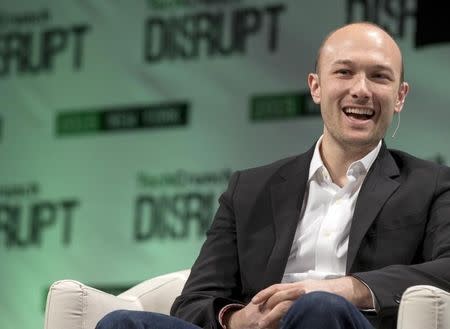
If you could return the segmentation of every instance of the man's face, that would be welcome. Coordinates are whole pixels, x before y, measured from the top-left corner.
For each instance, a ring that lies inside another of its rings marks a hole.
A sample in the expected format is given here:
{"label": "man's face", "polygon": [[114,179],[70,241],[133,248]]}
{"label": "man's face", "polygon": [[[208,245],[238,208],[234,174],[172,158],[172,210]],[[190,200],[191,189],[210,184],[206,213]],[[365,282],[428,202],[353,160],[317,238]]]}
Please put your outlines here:
{"label": "man's face", "polygon": [[395,112],[400,112],[408,90],[408,84],[400,82],[402,61],[400,51],[395,43],[387,34],[373,26],[361,24],[354,24],[339,30],[332,34],[323,46],[319,60],[317,74],[309,74],[308,81],[313,99],[321,107],[321,111],[324,122],[324,139],[338,144],[344,147],[355,147],[366,148],[375,146],[384,136]]}

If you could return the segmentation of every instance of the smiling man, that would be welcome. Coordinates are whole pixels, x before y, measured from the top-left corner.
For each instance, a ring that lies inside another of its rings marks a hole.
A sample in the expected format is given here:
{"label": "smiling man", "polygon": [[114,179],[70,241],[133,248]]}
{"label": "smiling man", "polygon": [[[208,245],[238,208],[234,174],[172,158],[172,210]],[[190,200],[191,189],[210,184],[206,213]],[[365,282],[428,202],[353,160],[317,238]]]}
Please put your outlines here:
{"label": "smiling man", "polygon": [[393,39],[383,31],[370,24],[352,24],[333,33],[327,38],[320,50],[316,66],[316,73],[308,75],[308,82],[314,102],[320,104],[324,125],[323,139],[320,150],[324,161],[334,161],[327,166],[335,183],[345,181],[345,174],[349,164],[365,156],[379,144],[392,120],[394,113],[399,113],[402,109],[409,87],[407,83],[403,81],[403,68],[401,52]]}
{"label": "smiling man", "polygon": [[[350,163],[364,156],[374,149],[384,136],[394,114],[401,112],[409,87],[403,80],[403,68],[401,52],[394,40],[383,31],[370,24],[352,24],[336,31],[327,38],[321,47],[316,65],[316,73],[308,75],[308,82],[313,100],[320,105],[324,124],[324,134],[321,148],[322,156],[328,160],[328,154],[332,159],[345,160],[335,178],[340,179],[345,178],[345,170]],[[336,164],[329,164],[334,169]]]}
{"label": "smiling man", "polygon": [[333,31],[325,40],[319,50],[315,73],[308,74],[308,82],[314,102],[320,105],[324,124],[323,134],[312,148],[303,154],[260,167],[236,172],[231,178],[228,188],[220,198],[220,205],[204,244],[182,293],[172,307],[172,317],[146,312],[117,311],[108,315],[99,323],[98,328],[123,328],[190,329],[199,328],[254,329],[339,329],[395,328],[397,311],[401,295],[408,287],[419,284],[431,284],[450,291],[450,168],[416,158],[403,152],[388,149],[382,140],[395,114],[402,110],[409,87],[403,80],[403,63],[400,49],[392,38],[378,26],[368,23],[354,23]]}

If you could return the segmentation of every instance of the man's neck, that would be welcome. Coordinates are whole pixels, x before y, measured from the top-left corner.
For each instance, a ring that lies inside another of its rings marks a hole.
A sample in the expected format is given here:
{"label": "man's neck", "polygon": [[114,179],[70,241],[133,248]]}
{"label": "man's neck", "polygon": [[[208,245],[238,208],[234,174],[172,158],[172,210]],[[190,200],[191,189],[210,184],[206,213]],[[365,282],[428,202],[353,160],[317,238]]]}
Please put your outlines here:
{"label": "man's neck", "polygon": [[320,148],[321,158],[329,173],[333,182],[342,188],[347,182],[347,170],[352,163],[361,159],[376,147],[376,145],[366,145],[362,146],[354,145],[342,145],[336,142],[331,138],[324,136]]}

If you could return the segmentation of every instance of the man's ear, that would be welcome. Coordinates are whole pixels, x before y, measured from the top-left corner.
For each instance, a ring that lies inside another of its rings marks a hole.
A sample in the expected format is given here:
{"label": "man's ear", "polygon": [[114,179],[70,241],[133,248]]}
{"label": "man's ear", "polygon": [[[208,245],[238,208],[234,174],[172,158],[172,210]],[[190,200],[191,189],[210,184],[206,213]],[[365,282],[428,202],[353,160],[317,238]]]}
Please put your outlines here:
{"label": "man's ear", "polygon": [[400,113],[401,112],[407,95],[409,91],[409,86],[407,82],[402,82],[399,89],[396,102],[394,109],[395,114],[396,113]]}
{"label": "man's ear", "polygon": [[308,76],[308,84],[310,91],[310,93],[315,104],[320,104],[320,87],[319,78],[317,73],[310,73]]}

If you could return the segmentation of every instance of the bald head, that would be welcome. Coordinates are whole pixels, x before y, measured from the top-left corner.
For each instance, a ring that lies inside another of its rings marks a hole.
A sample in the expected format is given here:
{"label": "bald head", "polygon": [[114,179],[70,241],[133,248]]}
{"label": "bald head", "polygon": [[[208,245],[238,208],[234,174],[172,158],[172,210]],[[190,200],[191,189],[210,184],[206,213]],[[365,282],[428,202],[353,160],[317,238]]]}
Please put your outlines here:
{"label": "bald head", "polygon": [[392,63],[398,67],[400,74],[400,83],[404,81],[404,71],[402,55],[399,47],[390,34],[379,26],[373,23],[367,22],[359,22],[346,25],[333,31],[325,38],[320,47],[316,58],[315,69],[316,73],[319,73],[321,68],[323,59],[327,52],[335,52],[341,49],[345,52],[345,47],[352,46],[358,46],[363,50],[369,51],[375,48],[380,48],[389,49],[392,53],[393,60],[398,60],[398,63]]}

